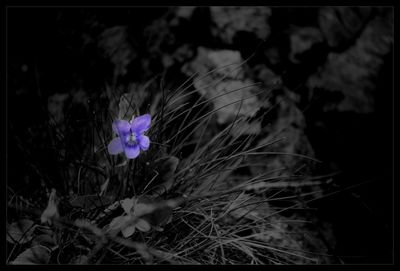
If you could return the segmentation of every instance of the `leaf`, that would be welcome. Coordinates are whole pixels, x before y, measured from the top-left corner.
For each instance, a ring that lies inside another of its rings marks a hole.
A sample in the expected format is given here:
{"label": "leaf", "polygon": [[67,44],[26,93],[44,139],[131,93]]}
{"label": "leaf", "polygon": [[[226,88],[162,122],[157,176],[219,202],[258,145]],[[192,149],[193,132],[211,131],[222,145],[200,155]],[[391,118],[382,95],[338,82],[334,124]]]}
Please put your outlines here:
{"label": "leaf", "polygon": [[331,47],[336,47],[345,46],[350,40],[356,36],[359,31],[363,28],[365,24],[369,19],[372,12],[372,7],[324,7],[319,10],[319,14],[318,18],[319,23],[319,27],[324,35],[327,43]]}
{"label": "leaf", "polygon": [[155,209],[156,207],[151,203],[137,203],[134,207],[134,215],[138,217],[148,214],[152,213]]}
{"label": "leaf", "polygon": [[9,227],[7,231],[6,238],[8,242],[15,244],[23,244],[28,242],[32,239],[32,235],[35,228],[34,223],[32,220],[26,219],[22,219],[18,221],[13,223],[9,226]]}
{"label": "leaf", "polygon": [[121,230],[122,233],[125,238],[127,238],[131,236],[135,231],[135,225],[130,225],[126,227],[125,227],[122,229]]}
{"label": "leaf", "polygon": [[70,264],[77,264],[79,265],[84,264],[88,264],[88,260],[89,260],[88,256],[84,255],[77,255],[79,256],[75,256],[70,262]]}
{"label": "leaf", "polygon": [[104,50],[105,57],[114,64],[114,75],[116,77],[125,75],[128,71],[127,70],[127,66],[137,57],[137,53],[129,41],[129,34],[126,26],[112,26],[114,27],[107,28],[101,33],[99,37],[99,41],[98,46]]}
{"label": "leaf", "polygon": [[167,224],[170,219],[172,215],[172,208],[168,206],[164,206],[156,209],[155,211],[148,215],[144,216],[145,219],[149,221],[150,224],[154,226],[158,226]]}
{"label": "leaf", "polygon": [[56,243],[54,238],[50,235],[45,234],[41,234],[33,239],[32,244],[35,245],[43,245],[51,248],[52,247],[56,246]]}
{"label": "leaf", "polygon": [[125,199],[121,201],[121,205],[127,215],[128,213],[129,215],[130,211],[134,205],[134,199],[130,199],[129,198]]}
{"label": "leaf", "polygon": [[[326,29],[322,28],[324,33],[334,35],[332,38],[331,46],[337,46],[351,41],[351,46],[346,50],[342,52],[336,52],[332,51],[327,55],[327,60],[317,73],[312,74],[308,79],[306,86],[316,96],[312,99],[317,99],[324,102],[320,105],[325,112],[330,111],[348,112],[362,114],[369,114],[375,112],[376,108],[375,93],[375,89],[378,88],[376,79],[382,71],[385,66],[385,57],[389,56],[393,48],[393,21],[390,17],[386,18],[379,16],[374,17],[372,20],[368,18],[371,11],[366,8],[360,8],[354,9],[347,7],[332,7],[327,9],[329,19],[336,19],[332,22],[326,21],[329,26]],[[349,16],[347,15],[346,19],[354,18],[355,22],[348,24],[348,29],[344,28],[341,21],[334,17],[337,12],[353,14]],[[343,38],[337,35],[341,33],[346,34]],[[370,20],[367,24],[365,20]],[[357,36],[356,40],[350,41],[355,38]],[[357,32],[361,30],[361,34]]]}
{"label": "leaf", "polygon": [[252,117],[255,113],[262,105],[261,99],[252,95],[259,91],[252,80],[244,78],[244,68],[240,64],[243,60],[239,51],[225,50],[211,50],[203,47],[199,47],[197,57],[192,62],[187,64],[184,73],[189,74],[197,73],[204,74],[210,70],[216,68],[212,76],[203,77],[198,76],[194,81],[194,86],[200,94],[207,99],[211,99],[214,109],[220,109],[216,111],[217,120],[218,124],[227,124],[235,118],[240,108],[240,116]]}
{"label": "leaf", "polygon": [[130,118],[135,115],[136,111],[136,107],[134,95],[129,93],[124,93],[126,94],[122,94],[120,99],[119,106],[119,110],[118,117],[119,119],[123,119]]}
{"label": "leaf", "polygon": [[[132,231],[131,227],[132,227],[129,223],[132,217],[129,215],[125,215],[123,216],[119,216],[113,219],[109,225],[109,232],[111,236],[115,236],[121,231],[124,236],[127,237],[128,237],[133,234],[134,230]],[[134,224],[133,227],[134,228]]]}
{"label": "leaf", "polygon": [[122,226],[124,222],[125,224],[125,220],[124,216],[118,216],[113,219],[109,225],[109,229],[112,230],[119,230]]}
{"label": "leaf", "polygon": [[142,219],[138,219],[138,220],[136,224],[136,228],[141,231],[144,232],[148,232],[151,228],[151,226],[146,220]]}
{"label": "leaf", "polygon": [[151,199],[147,197],[142,197],[138,199],[137,203],[134,207],[134,215],[141,217],[147,221],[151,226],[157,226],[166,224],[170,218],[172,214],[172,210],[173,208],[169,205],[169,201],[162,200],[156,199]]}
{"label": "leaf", "polygon": [[43,246],[35,246],[33,247],[28,249],[23,252],[19,255],[17,256],[15,260],[10,263],[12,264],[18,265],[25,264],[46,264],[49,262],[50,256],[50,250]]}
{"label": "leaf", "polygon": [[51,225],[53,220],[59,218],[58,207],[57,208],[58,200],[56,193],[56,190],[53,188],[49,197],[49,199],[48,204],[46,208],[43,212],[41,216],[41,223],[47,223]]}

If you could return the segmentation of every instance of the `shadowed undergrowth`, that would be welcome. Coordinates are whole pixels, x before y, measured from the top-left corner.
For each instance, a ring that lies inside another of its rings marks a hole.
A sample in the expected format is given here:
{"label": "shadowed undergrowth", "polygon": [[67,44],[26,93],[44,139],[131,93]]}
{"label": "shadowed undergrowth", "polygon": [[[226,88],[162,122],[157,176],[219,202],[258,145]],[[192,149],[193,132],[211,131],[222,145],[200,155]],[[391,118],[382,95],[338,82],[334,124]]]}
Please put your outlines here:
{"label": "shadowed undergrowth", "polygon": [[[267,100],[271,92],[258,83],[230,90],[222,94],[205,98],[200,95],[198,86],[213,88],[219,80],[206,81],[216,70],[203,75],[195,74],[173,91],[166,90],[162,81],[161,92],[150,92],[155,81],[123,92],[107,86],[102,97],[92,97],[86,111],[79,118],[73,115],[76,109],[71,108],[64,122],[58,123],[50,118],[44,131],[56,160],[59,179],[51,179],[43,166],[32,161],[29,148],[16,136],[20,148],[32,162],[30,166],[42,183],[41,195],[46,194],[47,200],[28,200],[8,187],[8,263],[101,264],[259,264],[329,263],[334,261],[325,244],[319,240],[312,219],[308,220],[296,215],[309,209],[307,203],[323,196],[321,190],[328,182],[330,176],[315,177],[285,173],[285,167],[252,174],[249,168],[259,166],[249,157],[267,157],[273,155],[287,155],[316,162],[312,157],[268,149],[284,139],[278,136],[263,144],[257,144],[258,134],[249,132],[249,126],[262,123],[270,108],[255,108],[250,114],[243,114],[242,107],[245,100],[257,96]],[[123,155],[111,156],[107,151],[107,145],[112,138],[111,122],[116,119],[128,119],[145,113],[152,114],[152,124],[147,134],[151,140],[150,149],[133,160],[127,160]],[[253,95],[216,107],[212,102],[234,92],[250,88]],[[217,112],[233,105],[237,113],[228,125],[221,125],[215,122]],[[218,68],[223,69],[240,67],[241,63]],[[195,84],[203,80],[206,84]]]}

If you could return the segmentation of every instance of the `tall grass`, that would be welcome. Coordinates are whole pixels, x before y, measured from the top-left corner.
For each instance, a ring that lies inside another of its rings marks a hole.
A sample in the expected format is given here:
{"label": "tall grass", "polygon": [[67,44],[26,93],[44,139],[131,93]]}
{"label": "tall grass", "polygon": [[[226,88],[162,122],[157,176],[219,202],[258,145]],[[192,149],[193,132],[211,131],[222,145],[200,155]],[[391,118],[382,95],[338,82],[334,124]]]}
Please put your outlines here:
{"label": "tall grass", "polygon": [[[35,222],[34,240],[43,235],[49,236],[51,242],[31,241],[24,245],[15,240],[8,262],[13,261],[22,250],[35,244],[50,249],[47,263],[120,264],[272,264],[323,263],[329,256],[306,250],[301,240],[302,233],[296,232],[296,225],[307,222],[295,219],[290,221],[283,216],[285,211],[305,208],[304,201],[299,200],[299,195],[307,201],[306,197],[319,191],[303,192],[302,187],[323,185],[325,179],[315,180],[309,176],[276,176],[274,172],[281,169],[276,169],[253,176],[246,169],[257,164],[247,161],[250,156],[287,155],[315,160],[311,157],[266,150],[283,138],[278,138],[261,145],[256,145],[257,134],[249,134],[246,127],[263,119],[269,110],[262,111],[253,118],[245,117],[241,112],[243,100],[259,95],[268,96],[271,92],[256,83],[206,99],[198,94],[199,89],[193,87],[195,80],[203,80],[217,71],[213,70],[201,76],[196,74],[173,91],[162,90],[161,95],[141,99],[134,91],[127,101],[129,111],[138,114],[148,110],[151,103],[155,109],[149,135],[152,143],[150,149],[134,160],[126,161],[122,156],[110,156],[107,152],[107,145],[112,137],[111,122],[118,116],[101,103],[100,97],[92,97],[85,123],[80,130],[85,149],[74,148],[66,136],[69,134],[51,125],[51,134],[58,135],[58,143],[65,143],[63,151],[57,151],[63,178],[61,187],[58,191],[60,217],[51,225],[39,225],[40,215],[45,206],[44,201],[39,209],[32,206],[22,206],[17,197],[11,190],[8,204]],[[149,232],[136,231],[130,238],[110,234],[107,230],[111,221],[122,212],[119,201],[131,197],[148,199],[156,208],[143,215],[152,216],[157,222]],[[240,104],[235,117],[229,124],[215,129],[215,116],[219,110],[234,104]],[[213,108],[213,101],[230,93],[243,91],[248,88],[256,89],[256,93],[218,108]],[[116,90],[107,89],[108,105],[116,106],[124,97]],[[203,85],[211,88],[220,82],[215,79],[211,85]],[[145,93],[151,84],[137,91]],[[284,207],[276,207],[276,202],[284,203]],[[46,183],[49,192],[51,183]],[[294,225],[291,231],[288,225]],[[56,141],[51,146],[58,146]]]}

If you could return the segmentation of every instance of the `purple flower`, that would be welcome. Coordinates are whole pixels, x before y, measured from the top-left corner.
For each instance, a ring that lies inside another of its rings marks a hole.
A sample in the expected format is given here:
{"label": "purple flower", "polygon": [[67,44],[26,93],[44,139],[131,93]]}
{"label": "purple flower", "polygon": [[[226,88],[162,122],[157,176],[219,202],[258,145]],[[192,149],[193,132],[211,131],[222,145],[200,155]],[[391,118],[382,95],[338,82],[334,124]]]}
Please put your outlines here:
{"label": "purple flower", "polygon": [[118,136],[111,141],[108,146],[108,151],[111,155],[115,155],[124,152],[128,159],[132,159],[136,158],[140,154],[140,150],[145,151],[149,148],[150,142],[149,138],[143,134],[150,128],[151,120],[151,116],[148,114],[146,114],[133,119],[131,122],[124,120],[118,120],[114,121],[112,126],[113,130]]}

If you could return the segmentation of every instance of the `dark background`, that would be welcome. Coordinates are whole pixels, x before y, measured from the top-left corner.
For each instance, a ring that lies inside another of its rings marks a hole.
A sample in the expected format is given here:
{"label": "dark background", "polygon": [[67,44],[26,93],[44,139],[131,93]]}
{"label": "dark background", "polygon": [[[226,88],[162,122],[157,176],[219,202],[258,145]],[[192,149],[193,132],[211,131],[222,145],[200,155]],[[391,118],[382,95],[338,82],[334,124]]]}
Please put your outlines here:
{"label": "dark background", "polygon": [[[335,253],[346,263],[388,263],[392,262],[393,165],[392,161],[393,85],[393,13],[391,8],[339,8],[335,7],[307,8],[269,8],[269,13],[258,12],[266,7],[252,7],[251,13],[236,11],[246,24],[261,17],[265,31],[250,27],[236,29],[233,23],[221,28],[209,8],[194,8],[190,15],[180,15],[173,8],[8,8],[7,19],[8,145],[8,185],[15,190],[34,190],[38,185],[27,165],[31,162],[16,145],[16,135],[27,145],[41,144],[32,140],[26,132],[29,127],[37,127],[46,120],[48,97],[58,93],[67,93],[79,89],[92,96],[104,89],[105,82],[113,82],[117,86],[124,86],[130,82],[144,82],[160,72],[167,71],[166,81],[181,82],[186,78],[180,70],[181,66],[192,61],[199,46],[217,50],[226,49],[239,51],[244,58],[255,52],[255,57],[249,63],[249,74],[255,74],[254,67],[261,62],[275,77],[254,77],[266,81],[279,77],[283,87],[297,95],[296,107],[303,113],[306,124],[303,132],[308,139],[317,158],[324,162],[315,169],[314,175],[340,171],[334,181],[342,192],[311,203],[318,208],[319,219],[331,222],[336,240]],[[54,161],[50,158],[55,154],[50,151],[46,153],[31,154],[48,168],[47,173],[57,175],[52,169]],[[123,25],[125,40],[106,36],[107,29]],[[331,54],[343,59],[326,72],[320,71],[329,64]],[[177,57],[176,49],[186,45],[181,58]],[[346,97],[353,97],[345,108],[340,107]],[[108,46],[101,45],[104,40],[116,42]],[[220,16],[230,17],[230,13],[223,11]],[[230,30],[233,34],[227,37],[223,32]],[[162,61],[167,56],[173,56],[169,62]],[[351,75],[341,73],[341,69],[348,71]],[[128,60],[126,64],[121,64],[125,56]],[[119,64],[125,71],[117,70]],[[260,47],[261,36],[265,41]],[[351,189],[345,188],[360,183]]]}

